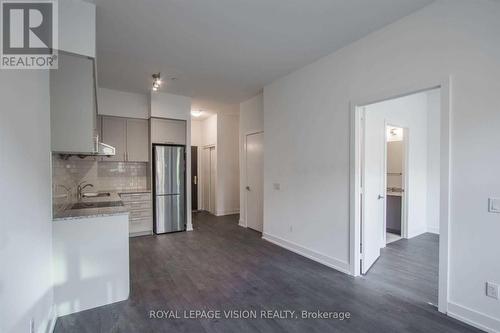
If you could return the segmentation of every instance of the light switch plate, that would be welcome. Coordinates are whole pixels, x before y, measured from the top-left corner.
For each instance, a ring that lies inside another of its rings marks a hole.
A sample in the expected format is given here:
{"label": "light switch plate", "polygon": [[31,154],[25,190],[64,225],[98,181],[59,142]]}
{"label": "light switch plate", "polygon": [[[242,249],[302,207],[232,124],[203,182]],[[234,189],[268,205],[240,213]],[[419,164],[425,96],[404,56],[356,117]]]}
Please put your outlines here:
{"label": "light switch plate", "polygon": [[489,200],[488,211],[492,213],[500,213],[500,198],[489,198]]}
{"label": "light switch plate", "polygon": [[274,190],[280,190],[280,183],[274,183],[273,186]]}
{"label": "light switch plate", "polygon": [[499,296],[499,286],[496,284],[489,282],[487,282],[486,285],[486,294],[487,296],[498,300]]}

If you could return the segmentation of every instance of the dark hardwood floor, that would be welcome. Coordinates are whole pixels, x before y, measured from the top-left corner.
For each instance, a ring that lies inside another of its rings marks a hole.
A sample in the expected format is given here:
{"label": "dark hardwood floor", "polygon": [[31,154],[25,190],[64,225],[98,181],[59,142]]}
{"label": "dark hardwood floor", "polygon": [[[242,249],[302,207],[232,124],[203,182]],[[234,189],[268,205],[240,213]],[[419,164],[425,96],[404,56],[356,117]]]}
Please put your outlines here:
{"label": "dark hardwood floor", "polygon": [[[259,233],[239,227],[237,216],[215,217],[205,213],[196,213],[193,219],[195,231],[157,236],[147,236],[130,239],[131,271],[131,292],[129,300],[59,318],[54,332],[300,332],[473,332],[478,331],[440,313],[427,302],[437,303],[437,236],[426,234],[410,240],[401,240],[389,245],[366,277],[353,278],[262,240]],[[150,310],[178,310],[182,317],[182,310],[222,310],[269,310],[350,311],[350,320],[314,319],[200,319],[149,319]]]}

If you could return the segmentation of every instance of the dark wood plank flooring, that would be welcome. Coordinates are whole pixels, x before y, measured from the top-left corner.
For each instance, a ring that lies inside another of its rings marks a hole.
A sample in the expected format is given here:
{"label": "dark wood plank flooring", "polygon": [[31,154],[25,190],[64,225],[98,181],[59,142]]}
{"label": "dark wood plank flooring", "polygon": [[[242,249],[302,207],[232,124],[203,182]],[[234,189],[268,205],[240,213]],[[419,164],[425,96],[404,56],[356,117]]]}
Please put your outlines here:
{"label": "dark wood plank flooring", "polygon": [[[157,236],[138,237],[130,240],[131,270],[131,294],[129,300],[59,318],[54,332],[258,332],[477,332],[473,328],[439,313],[435,308],[427,303],[437,303],[437,236],[426,234],[410,240],[401,240],[391,244],[384,250],[380,259],[365,277],[353,278],[262,240],[259,233],[239,227],[237,216],[215,217],[205,213],[196,213],[193,220],[195,231]],[[254,319],[220,319],[216,320],[174,319],[149,319],[149,310],[189,310],[193,309],[232,310],[271,310],[350,311],[350,320]]]}

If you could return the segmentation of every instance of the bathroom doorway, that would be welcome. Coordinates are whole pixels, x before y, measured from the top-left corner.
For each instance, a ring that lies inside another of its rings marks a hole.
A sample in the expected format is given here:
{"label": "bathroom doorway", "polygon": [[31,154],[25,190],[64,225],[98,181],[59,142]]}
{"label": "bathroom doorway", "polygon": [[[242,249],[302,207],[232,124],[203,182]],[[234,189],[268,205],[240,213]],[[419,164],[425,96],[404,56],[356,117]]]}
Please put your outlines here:
{"label": "bathroom doorway", "polygon": [[389,124],[386,124],[386,134],[385,138],[386,142],[385,173],[386,192],[385,219],[384,227],[385,237],[385,245],[407,237],[406,232],[406,213],[407,209],[406,205],[407,201],[405,196],[407,185],[407,153],[407,142],[408,130],[403,127]]}

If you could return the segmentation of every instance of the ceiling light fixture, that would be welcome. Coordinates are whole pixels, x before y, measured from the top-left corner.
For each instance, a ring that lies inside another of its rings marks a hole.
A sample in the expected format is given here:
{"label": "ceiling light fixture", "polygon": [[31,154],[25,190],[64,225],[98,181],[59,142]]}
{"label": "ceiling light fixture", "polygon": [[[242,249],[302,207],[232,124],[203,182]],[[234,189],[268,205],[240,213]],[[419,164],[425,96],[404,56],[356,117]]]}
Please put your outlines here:
{"label": "ceiling light fixture", "polygon": [[200,117],[202,115],[203,111],[201,110],[192,110],[191,113],[192,116],[196,117]]}
{"label": "ceiling light fixture", "polygon": [[160,72],[157,73],[152,75],[153,79],[153,91],[158,91],[161,85],[162,81],[160,76]]}

